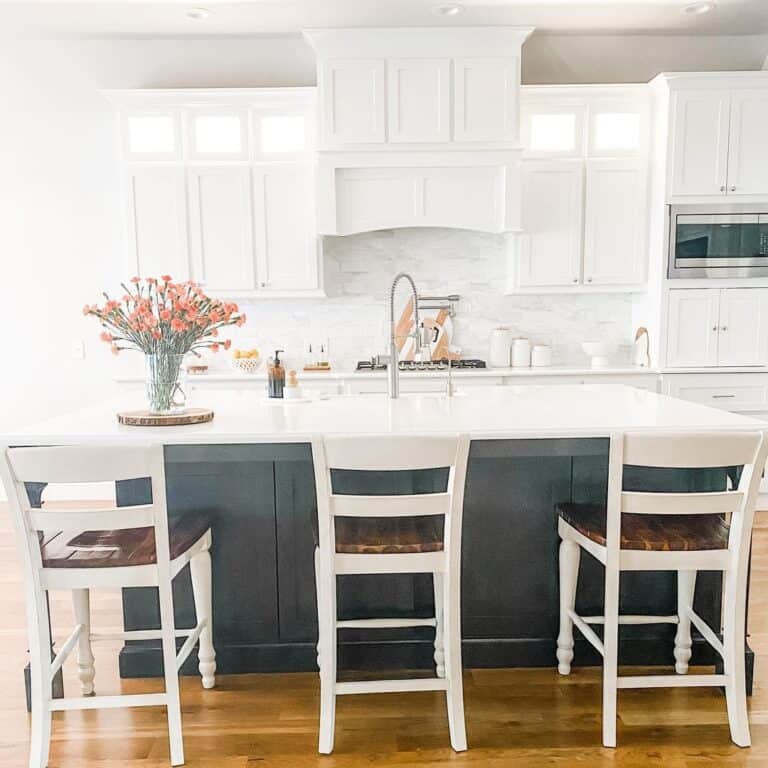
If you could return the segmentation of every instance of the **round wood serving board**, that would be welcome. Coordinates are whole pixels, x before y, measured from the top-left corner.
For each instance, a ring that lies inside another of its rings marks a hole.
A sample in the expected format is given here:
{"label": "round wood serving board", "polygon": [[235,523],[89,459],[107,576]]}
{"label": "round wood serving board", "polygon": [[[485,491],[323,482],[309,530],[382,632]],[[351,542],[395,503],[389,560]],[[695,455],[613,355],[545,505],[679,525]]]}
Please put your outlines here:
{"label": "round wood serving board", "polygon": [[211,409],[197,408],[191,408],[183,413],[163,415],[151,414],[148,410],[126,411],[118,412],[117,416],[119,424],[134,426],[146,426],[150,427],[165,426],[179,426],[205,423],[211,421],[215,415]]}

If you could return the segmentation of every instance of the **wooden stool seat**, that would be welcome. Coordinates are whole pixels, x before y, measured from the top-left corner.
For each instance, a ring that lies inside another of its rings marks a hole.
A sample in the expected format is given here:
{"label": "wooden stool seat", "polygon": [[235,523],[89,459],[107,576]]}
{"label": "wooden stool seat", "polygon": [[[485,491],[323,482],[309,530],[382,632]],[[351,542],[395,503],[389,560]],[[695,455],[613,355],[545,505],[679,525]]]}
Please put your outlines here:
{"label": "wooden stool seat", "polygon": [[[46,535],[41,547],[43,568],[97,568],[148,565],[156,563],[154,527],[103,531],[88,531],[71,538],[65,531]],[[210,529],[210,522],[207,516],[200,514],[190,514],[169,520],[169,543],[171,560],[176,559],[193,546]]]}
{"label": "wooden stool seat", "polygon": [[[729,526],[720,516],[706,515],[654,515],[622,514],[620,549],[655,551],[692,551],[726,549],[728,545]],[[606,509],[604,505],[564,503],[556,506],[559,516],[585,537],[603,547],[606,543]]]}
{"label": "wooden stool seat", "polygon": [[443,545],[442,519],[436,516],[385,518],[349,518],[339,517],[335,518],[336,542],[336,552],[351,554],[403,554],[442,551]]}

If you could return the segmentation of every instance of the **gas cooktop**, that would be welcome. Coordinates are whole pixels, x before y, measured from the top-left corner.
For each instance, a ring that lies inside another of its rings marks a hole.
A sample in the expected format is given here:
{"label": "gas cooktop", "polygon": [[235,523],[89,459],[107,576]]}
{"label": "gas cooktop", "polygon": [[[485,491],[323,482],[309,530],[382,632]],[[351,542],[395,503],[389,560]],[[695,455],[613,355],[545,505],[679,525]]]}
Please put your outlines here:
{"label": "gas cooktop", "polygon": [[[402,371],[438,371],[447,370],[449,364],[447,358],[442,360],[420,361],[399,361],[398,368]],[[451,366],[454,370],[465,369],[482,369],[486,368],[486,362],[478,359],[463,359],[451,361]],[[380,363],[370,360],[357,362],[356,371],[363,372],[385,371],[387,367],[385,363]]]}

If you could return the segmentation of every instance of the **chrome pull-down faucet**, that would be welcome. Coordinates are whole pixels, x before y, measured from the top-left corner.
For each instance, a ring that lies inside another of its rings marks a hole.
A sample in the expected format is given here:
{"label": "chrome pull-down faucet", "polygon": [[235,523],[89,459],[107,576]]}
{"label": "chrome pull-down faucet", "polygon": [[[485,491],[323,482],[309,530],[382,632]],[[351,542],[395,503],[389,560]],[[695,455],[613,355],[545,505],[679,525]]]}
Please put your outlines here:
{"label": "chrome pull-down faucet", "polygon": [[397,284],[403,279],[409,283],[412,291],[412,295],[415,329],[413,333],[407,335],[413,337],[415,346],[415,353],[419,352],[421,348],[421,341],[419,329],[419,300],[414,280],[408,273],[400,272],[393,279],[390,290],[390,351],[387,370],[388,396],[392,399],[399,398],[399,363],[395,319],[394,301]]}
{"label": "chrome pull-down faucet", "polygon": [[[432,329],[420,328],[419,309],[429,309],[448,310],[449,316],[454,317],[454,303],[460,300],[460,295],[452,294],[445,296],[426,296],[420,297],[417,292],[415,282],[409,273],[401,272],[394,277],[391,285],[389,298],[390,332],[390,348],[387,360],[387,372],[388,396],[392,399],[399,398],[399,360],[396,331],[394,302],[396,289],[400,280],[405,280],[410,284],[412,295],[415,330],[406,336],[414,339],[414,352],[417,359],[422,357],[422,349],[426,349],[429,356]],[[429,305],[420,306],[420,302],[430,302]],[[449,394],[452,389],[452,380],[449,384]]]}

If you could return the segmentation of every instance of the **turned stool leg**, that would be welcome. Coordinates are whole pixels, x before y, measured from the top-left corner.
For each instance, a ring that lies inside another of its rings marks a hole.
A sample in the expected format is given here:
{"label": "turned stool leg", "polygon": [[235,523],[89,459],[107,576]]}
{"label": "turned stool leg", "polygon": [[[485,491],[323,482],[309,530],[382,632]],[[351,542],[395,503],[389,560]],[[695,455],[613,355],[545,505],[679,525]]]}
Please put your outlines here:
{"label": "turned stool leg", "polygon": [[696,578],[696,571],[689,571],[679,570],[677,574],[678,623],[675,638],[675,647],[674,652],[676,673],[683,675],[687,673],[692,651],[691,622],[688,611],[692,608],[693,602]]}
{"label": "turned stool leg", "polygon": [[204,550],[193,557],[190,562],[190,569],[197,622],[206,619],[206,625],[200,633],[198,652],[199,670],[202,679],[202,685],[206,690],[215,687],[216,655],[213,643],[213,637],[211,579],[211,558],[208,550]]}
{"label": "turned stool leg", "polygon": [[580,548],[577,543],[569,539],[562,539],[559,550],[559,590],[560,612],[560,625],[557,643],[558,672],[564,676],[570,674],[574,646],[573,623],[568,611],[574,611],[580,559]]}
{"label": "turned stool leg", "polygon": [[73,589],[72,594],[73,608],[75,623],[84,627],[78,639],[77,645],[78,653],[78,675],[81,686],[82,695],[92,695],[94,691],[95,666],[91,643],[90,595],[88,589]]}

